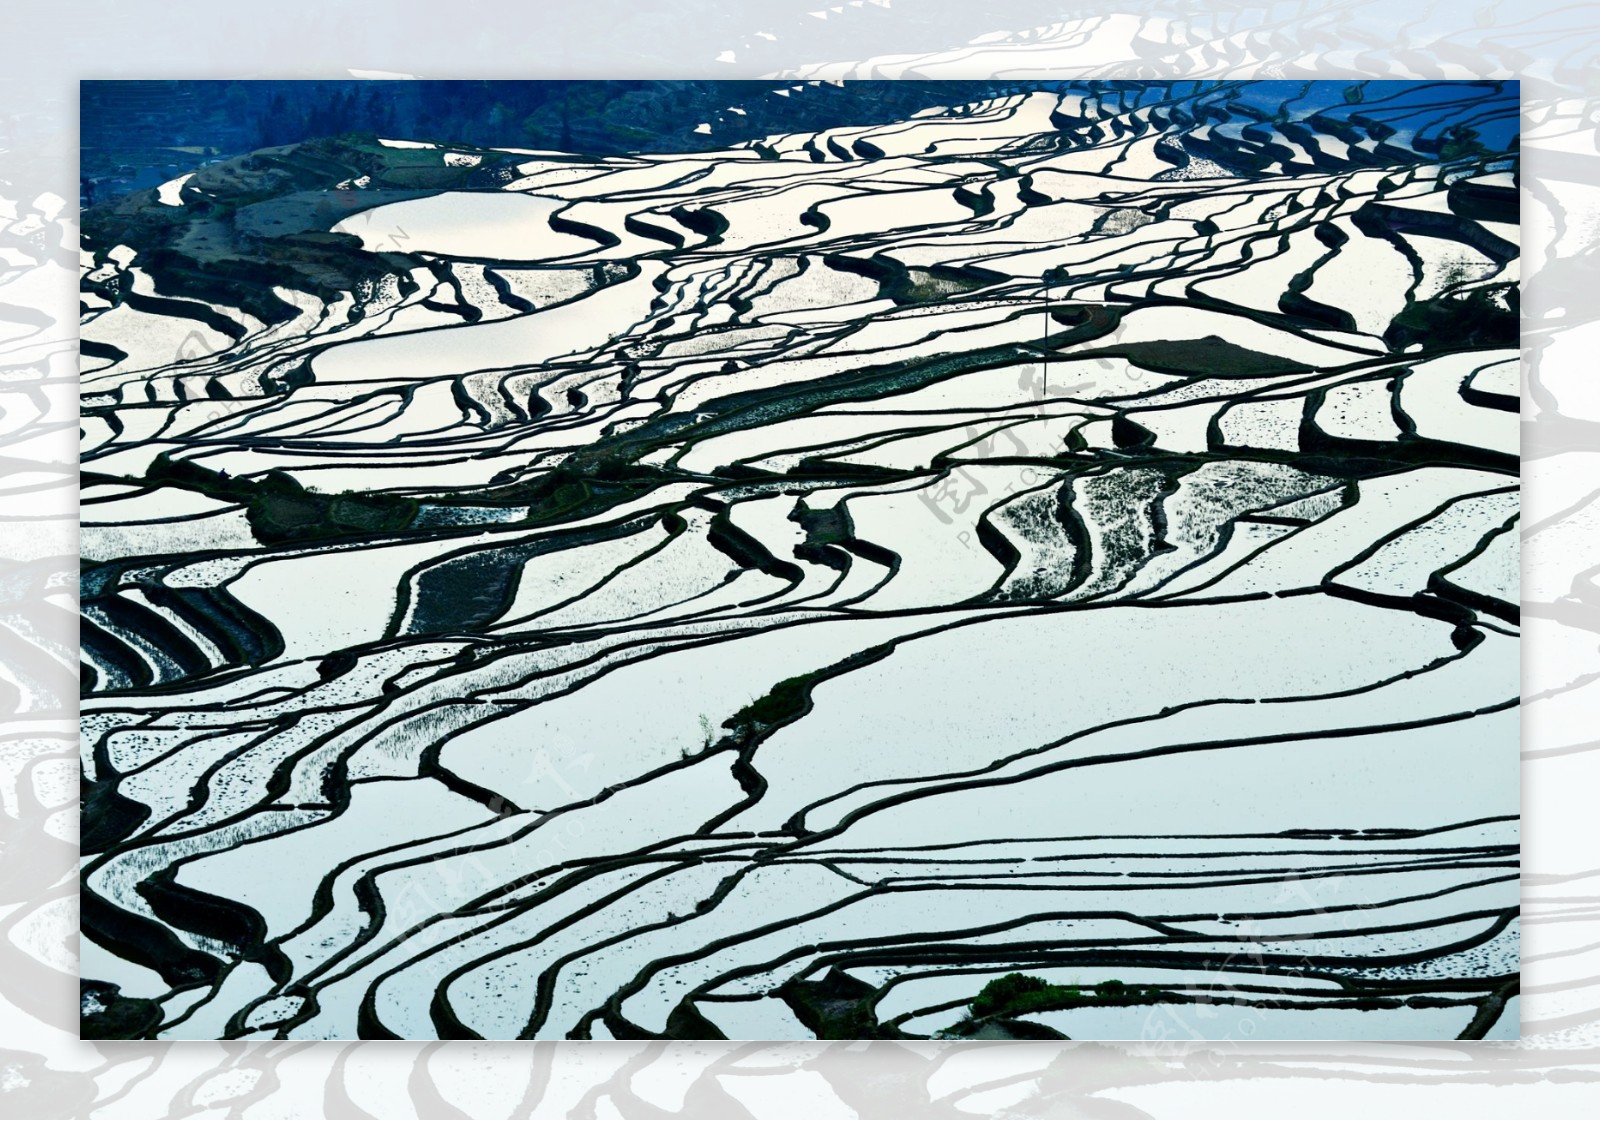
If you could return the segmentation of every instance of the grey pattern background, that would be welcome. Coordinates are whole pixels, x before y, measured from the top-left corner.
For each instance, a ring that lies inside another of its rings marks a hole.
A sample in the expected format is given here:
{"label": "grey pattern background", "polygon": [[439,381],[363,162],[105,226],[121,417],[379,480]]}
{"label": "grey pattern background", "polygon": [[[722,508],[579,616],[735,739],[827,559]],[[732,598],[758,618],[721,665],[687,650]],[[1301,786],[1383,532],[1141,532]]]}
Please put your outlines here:
{"label": "grey pattern background", "polygon": [[[1600,535],[1600,397],[1589,388],[1588,340],[1596,332],[1596,250],[1600,237],[1600,42],[1592,10],[1580,5],[1332,0],[1266,5],[1189,2],[1100,4],[1095,14],[1065,4],[915,0],[707,3],[665,0],[642,7],[593,1],[564,16],[500,5],[393,3],[378,13],[283,2],[267,15],[180,2],[153,9],[88,2],[64,17],[37,6],[0,16],[15,57],[0,95],[0,520],[0,686],[10,711],[1,754],[0,1114],[8,1116],[885,1116],[1288,1116],[1365,1111],[1404,1116],[1592,1115],[1600,1074],[1600,857],[1591,823],[1600,749],[1590,730],[1600,698]],[[92,1044],[76,1042],[75,919],[75,378],[74,79],[81,76],[328,76],[347,73],[442,76],[1151,77],[1521,78],[1523,82],[1525,319],[1524,1038],[1521,1044],[1185,1043],[1181,1021],[1153,1027],[1143,1043],[925,1044]]]}

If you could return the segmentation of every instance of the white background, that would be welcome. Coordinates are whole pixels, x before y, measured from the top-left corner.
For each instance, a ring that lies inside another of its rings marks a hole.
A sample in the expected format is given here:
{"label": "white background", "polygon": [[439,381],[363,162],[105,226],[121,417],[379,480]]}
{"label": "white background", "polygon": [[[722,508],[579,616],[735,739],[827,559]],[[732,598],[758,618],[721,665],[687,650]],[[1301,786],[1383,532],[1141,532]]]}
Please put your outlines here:
{"label": "white background", "polygon": [[[80,1],[70,6],[10,3],[0,16],[7,65],[0,83],[0,244],[27,247],[0,257],[0,711],[9,717],[0,737],[0,1116],[193,1117],[1144,1117],[1595,1117],[1600,1111],[1600,651],[1600,328],[1600,149],[1600,12],[1543,0],[1316,0],[1266,5],[1199,0],[1045,3],[1034,0],[661,0],[524,3],[393,0],[385,4]],[[1017,1044],[441,1043],[88,1044],[76,1041],[74,634],[75,537],[76,79],[125,77],[757,77],[777,74],[810,77],[1155,77],[1522,78],[1524,108],[1525,600],[1524,713],[1524,1041],[1520,1044]]]}

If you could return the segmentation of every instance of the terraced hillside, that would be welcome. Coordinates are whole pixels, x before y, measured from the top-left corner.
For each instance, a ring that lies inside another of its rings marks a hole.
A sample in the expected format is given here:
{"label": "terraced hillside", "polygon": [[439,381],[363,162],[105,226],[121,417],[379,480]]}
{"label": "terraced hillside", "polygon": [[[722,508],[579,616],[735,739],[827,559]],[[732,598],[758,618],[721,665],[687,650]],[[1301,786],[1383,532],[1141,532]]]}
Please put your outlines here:
{"label": "terraced hillside", "polygon": [[86,213],[82,288],[83,1032],[177,1038],[488,1037],[1456,1038],[1517,1034],[1518,209],[1514,83],[1077,84],[692,154],[583,156],[346,136],[254,153]]}

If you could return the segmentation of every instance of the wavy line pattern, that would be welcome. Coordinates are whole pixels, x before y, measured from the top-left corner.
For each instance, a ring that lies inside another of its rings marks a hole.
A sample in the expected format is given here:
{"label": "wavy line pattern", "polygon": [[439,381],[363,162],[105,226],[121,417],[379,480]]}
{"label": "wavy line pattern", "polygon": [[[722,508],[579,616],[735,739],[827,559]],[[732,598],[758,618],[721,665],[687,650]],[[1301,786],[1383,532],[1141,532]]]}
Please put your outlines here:
{"label": "wavy line pattern", "polygon": [[[6,452],[28,467],[5,492],[0,528],[8,590],[7,675],[30,666],[2,777],[9,910],[0,982],[7,1110],[21,1115],[188,1116],[201,1109],[285,1116],[425,1116],[770,1115],[782,1108],[838,1118],[938,1113],[973,1116],[1168,1115],[1226,1108],[1245,1117],[1303,1113],[1310,1090],[1326,1106],[1454,1117],[1512,1111],[1582,1117],[1596,1076],[1595,869],[1585,796],[1594,753],[1584,692],[1594,678],[1596,645],[1583,574],[1594,564],[1587,518],[1597,487],[1588,451],[1583,332],[1593,321],[1593,228],[1582,220],[1597,187],[1594,105],[1582,82],[1596,39],[1585,8],[1551,3],[1450,8],[1364,3],[1235,7],[1120,4],[1125,17],[1078,29],[1033,27],[1037,8],[905,1],[829,11],[765,2],[689,22],[635,8],[614,22],[598,0],[594,26],[559,12],[538,13],[538,36],[506,35],[521,67],[543,57],[553,72],[614,71],[622,57],[739,58],[730,74],[796,67],[798,60],[857,57],[856,73],[892,66],[955,78],[1075,67],[1102,76],[1372,76],[1523,76],[1527,262],[1525,453],[1531,524],[1524,532],[1524,601],[1530,609],[1523,768],[1527,802],[1523,1045],[1263,1044],[1248,1040],[1124,1044],[675,1044],[364,1044],[312,1046],[294,1042],[160,1045],[78,1043],[72,881],[71,689],[48,666],[72,645],[71,578],[71,277],[70,154],[51,155],[72,129],[51,96],[62,15],[18,11],[19,81],[0,86],[21,115],[7,118],[0,191],[29,241],[6,259],[5,310],[42,314],[42,325],[5,340]],[[95,56],[108,74],[134,48],[153,69],[203,51],[239,71],[280,69],[299,43],[352,40],[360,28],[329,7],[242,38],[175,5],[133,18],[122,10],[71,31],[79,71]],[[473,41],[473,57],[450,58],[451,37],[424,35],[382,57],[393,70],[511,71],[493,41]],[[445,12],[399,4],[391,16],[413,28]]]}
{"label": "wavy line pattern", "polygon": [[884,124],[777,135],[707,154],[600,158],[333,138],[228,161],[86,216],[82,325],[85,1033],[173,1038],[1134,1038],[1177,1005],[1200,1037],[1247,1018],[1265,1036],[1514,1037],[1517,1005],[1517,125],[1511,86],[1492,83],[1151,83],[1025,89]]}

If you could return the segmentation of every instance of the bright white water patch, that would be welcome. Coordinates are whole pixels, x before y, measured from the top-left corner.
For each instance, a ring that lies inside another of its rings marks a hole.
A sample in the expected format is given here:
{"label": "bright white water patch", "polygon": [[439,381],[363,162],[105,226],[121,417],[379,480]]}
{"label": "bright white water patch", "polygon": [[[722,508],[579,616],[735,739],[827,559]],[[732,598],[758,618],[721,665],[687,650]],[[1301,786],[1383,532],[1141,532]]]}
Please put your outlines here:
{"label": "bright white water patch", "polygon": [[161,184],[157,189],[157,198],[161,204],[169,206],[180,206],[184,205],[181,195],[182,188],[193,176],[192,172]]}
{"label": "bright white water patch", "polygon": [[345,219],[332,227],[332,232],[356,235],[367,250],[375,251],[415,252],[488,261],[539,261],[581,253],[596,247],[591,240],[551,229],[549,218],[565,204],[559,199],[511,192],[474,192],[450,191],[427,197],[385,204]]}

